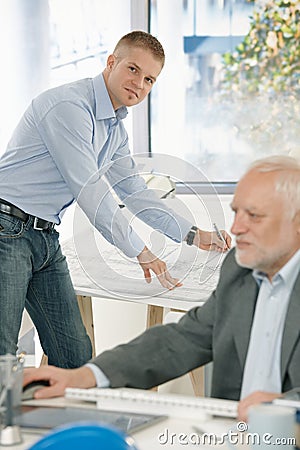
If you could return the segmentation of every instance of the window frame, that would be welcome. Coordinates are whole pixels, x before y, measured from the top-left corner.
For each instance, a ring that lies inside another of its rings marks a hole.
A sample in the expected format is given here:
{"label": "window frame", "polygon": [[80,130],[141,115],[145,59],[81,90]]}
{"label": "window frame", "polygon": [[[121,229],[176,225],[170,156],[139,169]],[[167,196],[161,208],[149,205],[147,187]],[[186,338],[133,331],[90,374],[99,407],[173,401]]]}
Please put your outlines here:
{"label": "window frame", "polygon": [[[133,120],[133,155],[146,154],[151,158],[152,153],[151,144],[151,92],[150,95],[140,104],[133,108],[132,114]],[[186,182],[176,182],[176,192],[179,194],[193,195],[194,194],[232,194],[234,193],[237,182],[229,182],[215,181],[205,183],[201,182],[186,180]],[[131,26],[132,30],[139,29],[150,32],[150,11],[151,5],[149,0],[142,1],[138,0],[131,0]],[[157,168],[153,167],[153,171]]]}

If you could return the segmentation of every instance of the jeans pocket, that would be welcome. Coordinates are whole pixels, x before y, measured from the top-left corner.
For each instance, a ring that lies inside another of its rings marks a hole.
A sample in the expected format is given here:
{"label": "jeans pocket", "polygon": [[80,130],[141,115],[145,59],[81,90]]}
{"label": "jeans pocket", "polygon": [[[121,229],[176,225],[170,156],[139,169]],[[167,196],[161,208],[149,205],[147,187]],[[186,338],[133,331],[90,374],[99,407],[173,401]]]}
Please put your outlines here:
{"label": "jeans pocket", "polygon": [[20,219],[16,217],[4,213],[0,213],[0,238],[15,238],[19,237],[23,234],[24,230],[25,223]]}

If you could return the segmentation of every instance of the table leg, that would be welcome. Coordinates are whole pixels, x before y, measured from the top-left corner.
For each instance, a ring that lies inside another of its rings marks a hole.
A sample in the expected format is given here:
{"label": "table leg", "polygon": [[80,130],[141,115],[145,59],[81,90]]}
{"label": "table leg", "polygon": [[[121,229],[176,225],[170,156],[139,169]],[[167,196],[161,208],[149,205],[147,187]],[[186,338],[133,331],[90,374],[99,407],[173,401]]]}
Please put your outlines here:
{"label": "table leg", "polygon": [[164,308],[160,306],[152,305],[148,305],[147,314],[147,328],[149,328],[155,325],[158,325],[163,323],[163,316]]}
{"label": "table leg", "polygon": [[48,365],[48,358],[46,354],[44,353],[43,353],[40,364],[40,366],[44,365]]}
{"label": "table leg", "polygon": [[[192,383],[193,389],[195,396],[204,396],[205,392],[205,384],[204,386],[205,381],[204,372],[204,367],[200,367],[190,372],[189,375]],[[173,308],[171,308],[171,311],[182,313],[184,311]]]}
{"label": "table leg", "polygon": [[203,397],[205,393],[204,392],[204,367],[200,367],[196,369],[195,369],[189,373],[189,374],[192,384],[195,396],[199,396]]}
{"label": "table leg", "polygon": [[95,354],[95,345],[94,324],[93,318],[92,303],[92,298],[89,296],[85,296],[77,295],[77,299],[82,318],[83,322],[91,341],[92,347],[92,355],[94,358]]}
{"label": "table leg", "polygon": [[[163,318],[164,308],[160,306],[152,305],[148,305],[147,312],[147,320],[146,327],[149,328],[155,325],[161,325],[163,322]],[[155,387],[150,390],[157,391],[158,387]]]}

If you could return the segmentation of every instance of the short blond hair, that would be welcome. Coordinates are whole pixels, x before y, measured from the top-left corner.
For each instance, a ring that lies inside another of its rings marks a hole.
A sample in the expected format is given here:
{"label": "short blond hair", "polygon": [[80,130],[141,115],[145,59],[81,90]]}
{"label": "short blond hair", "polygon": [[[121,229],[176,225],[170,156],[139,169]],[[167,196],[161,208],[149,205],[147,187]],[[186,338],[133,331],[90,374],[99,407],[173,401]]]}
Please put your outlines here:
{"label": "short blond hair", "polygon": [[116,55],[120,49],[125,46],[130,47],[138,47],[143,49],[148,50],[152,53],[153,57],[161,62],[163,68],[165,60],[165,55],[164,50],[160,42],[152,35],[143,31],[137,30],[129,33],[123,36],[117,43],[113,52]]}

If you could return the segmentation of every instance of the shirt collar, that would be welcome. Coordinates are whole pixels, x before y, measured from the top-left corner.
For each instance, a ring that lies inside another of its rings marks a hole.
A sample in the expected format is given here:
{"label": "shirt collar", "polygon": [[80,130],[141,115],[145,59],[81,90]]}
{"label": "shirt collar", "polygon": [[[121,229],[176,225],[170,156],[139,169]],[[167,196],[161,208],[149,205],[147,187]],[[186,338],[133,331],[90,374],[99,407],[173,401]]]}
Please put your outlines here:
{"label": "shirt collar", "polygon": [[[293,286],[295,282],[298,275],[300,264],[300,250],[298,250],[282,268],[274,275],[273,280],[275,281],[280,279],[284,281],[287,286]],[[262,280],[266,277],[265,273],[255,269],[252,274],[255,279],[260,286]]]}
{"label": "shirt collar", "polygon": [[111,102],[104,80],[102,73],[92,79],[93,87],[95,96],[96,110],[96,119],[100,120],[112,118],[116,118],[120,120],[124,119],[127,115],[128,112],[125,106],[120,107],[119,109],[115,111]]}

